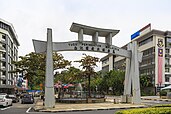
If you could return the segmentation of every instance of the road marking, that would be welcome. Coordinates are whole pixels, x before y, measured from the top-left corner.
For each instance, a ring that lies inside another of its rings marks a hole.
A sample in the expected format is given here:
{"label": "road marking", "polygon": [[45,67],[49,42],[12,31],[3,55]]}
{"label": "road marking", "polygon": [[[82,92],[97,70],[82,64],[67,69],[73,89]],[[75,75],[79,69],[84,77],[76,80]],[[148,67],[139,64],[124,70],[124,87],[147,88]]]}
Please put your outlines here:
{"label": "road marking", "polygon": [[44,112],[28,112],[30,111],[32,107],[31,107],[27,109],[26,113],[30,114],[34,113],[35,114],[35,113],[39,114],[46,113]]}
{"label": "road marking", "polygon": [[3,111],[10,108],[11,107],[7,107],[5,108],[0,109]]}
{"label": "road marking", "polygon": [[30,111],[32,107],[28,108],[29,109],[25,112],[28,113],[30,112],[28,111]]}

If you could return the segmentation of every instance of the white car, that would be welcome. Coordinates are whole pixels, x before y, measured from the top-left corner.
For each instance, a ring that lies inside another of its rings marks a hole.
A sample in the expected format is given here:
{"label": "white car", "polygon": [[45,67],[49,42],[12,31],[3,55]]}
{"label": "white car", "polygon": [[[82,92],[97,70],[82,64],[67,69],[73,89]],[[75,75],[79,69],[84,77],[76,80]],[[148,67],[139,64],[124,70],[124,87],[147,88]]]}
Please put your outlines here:
{"label": "white car", "polygon": [[12,106],[12,98],[11,100],[7,94],[0,94],[0,106],[5,106],[3,107],[8,106]]}

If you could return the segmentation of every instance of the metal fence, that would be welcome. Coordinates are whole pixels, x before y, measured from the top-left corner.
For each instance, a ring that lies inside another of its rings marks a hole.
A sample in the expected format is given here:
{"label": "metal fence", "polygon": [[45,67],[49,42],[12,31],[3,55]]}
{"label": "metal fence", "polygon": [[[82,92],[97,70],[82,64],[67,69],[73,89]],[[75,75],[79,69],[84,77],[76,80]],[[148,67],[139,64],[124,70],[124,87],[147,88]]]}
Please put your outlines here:
{"label": "metal fence", "polygon": [[[86,91],[72,91],[68,92],[59,92],[58,95],[58,99],[65,99],[66,98],[67,99],[72,98],[76,98],[81,99],[79,98],[84,99],[86,99],[88,96],[88,92]],[[105,95],[101,92],[91,92],[91,97],[89,98],[105,98]]]}

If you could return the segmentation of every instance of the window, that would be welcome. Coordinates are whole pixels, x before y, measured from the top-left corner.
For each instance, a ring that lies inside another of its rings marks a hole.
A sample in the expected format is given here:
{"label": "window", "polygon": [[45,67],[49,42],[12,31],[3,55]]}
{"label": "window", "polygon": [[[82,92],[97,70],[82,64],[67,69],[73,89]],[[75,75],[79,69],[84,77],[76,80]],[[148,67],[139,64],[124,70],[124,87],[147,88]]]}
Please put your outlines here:
{"label": "window", "polygon": [[2,39],[5,40],[6,40],[6,36],[4,35],[2,35]]}
{"label": "window", "polygon": [[165,77],[165,82],[169,82],[170,80],[170,78],[169,77]]}
{"label": "window", "polygon": [[169,49],[165,49],[165,51],[168,55],[170,52],[170,50]]}
{"label": "window", "polygon": [[167,39],[167,42],[171,43],[171,38],[169,36]]}
{"label": "window", "polygon": [[4,52],[2,55],[3,58],[6,58],[6,54]]}
{"label": "window", "polygon": [[166,47],[170,47],[171,45],[171,37],[167,37],[166,40]]}
{"label": "window", "polygon": [[165,68],[165,72],[169,72],[171,70],[169,68]]}
{"label": "window", "polygon": [[6,44],[2,45],[4,49],[6,49],[6,45],[4,45]]}
{"label": "window", "polygon": [[170,59],[169,58],[165,58],[165,64],[168,65],[169,65],[170,61]]}
{"label": "window", "polygon": [[2,84],[6,84],[6,80],[4,80],[3,79]]}
{"label": "window", "polygon": [[6,75],[6,74],[5,70],[3,73],[2,71],[2,75]]}
{"label": "window", "polygon": [[150,55],[152,55],[153,54],[155,50],[153,46],[152,48],[150,48],[148,49],[143,51],[143,56]]}
{"label": "window", "polygon": [[4,61],[2,65],[4,67],[6,67],[6,63]]}
{"label": "window", "polygon": [[152,36],[148,38],[139,42],[139,47],[148,43],[152,41],[153,41],[153,36]]}
{"label": "window", "polygon": [[110,59],[107,59],[103,61],[103,64],[107,64],[109,60]]}

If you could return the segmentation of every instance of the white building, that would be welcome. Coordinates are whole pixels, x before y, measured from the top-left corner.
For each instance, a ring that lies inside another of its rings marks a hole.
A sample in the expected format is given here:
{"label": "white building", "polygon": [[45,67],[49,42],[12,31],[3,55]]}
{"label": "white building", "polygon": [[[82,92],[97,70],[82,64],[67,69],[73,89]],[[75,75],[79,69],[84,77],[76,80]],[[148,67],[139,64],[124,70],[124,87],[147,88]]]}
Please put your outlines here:
{"label": "white building", "polygon": [[18,41],[16,33],[12,24],[1,19],[0,20],[0,85],[14,85],[15,75],[16,74],[12,74],[8,72],[15,69],[14,68],[15,66],[11,64],[13,60],[14,61],[17,61],[18,59],[18,46],[20,45]]}
{"label": "white building", "polygon": [[[151,30],[151,25],[149,24],[132,35],[131,36],[131,41],[136,40],[138,45],[138,50],[141,52],[143,52],[143,58],[139,68],[140,72],[140,76],[144,75],[149,76],[154,87],[158,90],[162,87],[166,86],[171,85],[171,31]],[[105,71],[109,71],[115,69],[125,70],[125,58],[123,57],[116,57],[112,55],[107,55],[101,59],[102,63],[102,70]],[[126,49],[127,43],[126,45],[122,47]]]}

